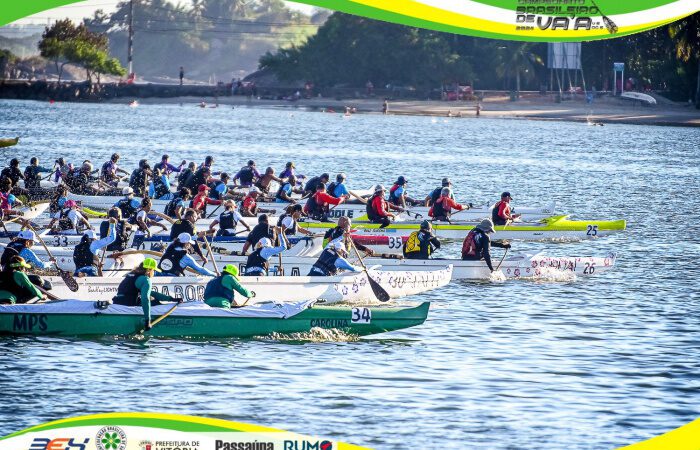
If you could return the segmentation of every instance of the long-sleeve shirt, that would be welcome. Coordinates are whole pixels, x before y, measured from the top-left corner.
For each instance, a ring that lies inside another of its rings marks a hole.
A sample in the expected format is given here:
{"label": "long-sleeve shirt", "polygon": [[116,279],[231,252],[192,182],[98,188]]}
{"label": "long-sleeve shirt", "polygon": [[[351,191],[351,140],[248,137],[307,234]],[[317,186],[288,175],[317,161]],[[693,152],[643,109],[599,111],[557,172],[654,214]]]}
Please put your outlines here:
{"label": "long-sleeve shirt", "polygon": [[372,201],[372,207],[376,214],[381,217],[387,217],[390,206],[382,197],[378,195]]}
{"label": "long-sleeve shirt", "polygon": [[217,275],[213,272],[198,264],[191,255],[187,254],[180,261],[180,265],[183,270],[189,268],[195,271],[201,275],[208,276],[215,276]]}
{"label": "long-sleeve shirt", "polygon": [[447,212],[451,211],[451,209],[462,210],[466,207],[458,203],[453,199],[447,196],[442,196],[440,200],[443,204],[443,209]]}
{"label": "long-sleeve shirt", "polygon": [[280,245],[276,247],[265,247],[261,250],[260,255],[263,258],[267,260],[276,255],[282,252],[287,249],[286,244],[283,238]]}
{"label": "long-sleeve shirt", "polygon": [[[224,274],[221,283],[224,288],[237,292],[247,298],[252,297],[252,292],[242,286],[237,278],[229,274]],[[222,297],[204,298],[205,303],[213,307],[231,308],[231,304],[229,301]]]}
{"label": "long-sleeve shirt", "polygon": [[172,165],[174,164],[161,162],[154,165],[154,169],[158,169],[163,170],[166,175],[171,173],[173,172],[177,172],[179,173],[182,169],[183,166],[176,166]]}
{"label": "long-sleeve shirt", "polygon": [[45,263],[38,257],[34,251],[30,249],[25,247],[19,252],[19,256],[20,256],[29,264],[36,268],[43,269],[47,269],[52,266],[52,262]]}
{"label": "long-sleeve shirt", "polygon": [[151,278],[147,276],[143,275],[138,277],[134,285],[140,290],[142,307],[147,323],[150,322],[151,310],[151,297],[158,301],[169,301],[173,300],[169,296],[153,291],[152,286]]}
{"label": "long-sleeve shirt", "polygon": [[[43,293],[37,289],[37,287],[30,281],[25,273],[21,271],[15,271],[13,274],[13,279],[16,284],[21,287],[28,290],[32,293],[33,297],[41,298],[43,295]],[[0,289],[0,299],[9,300],[13,303],[17,300],[14,295],[7,291]]]}
{"label": "long-sleeve shirt", "polygon": [[315,195],[316,200],[316,204],[323,207],[327,204],[337,205],[343,202],[344,198],[337,198],[332,196],[325,192],[317,192]]}
{"label": "long-sleeve shirt", "polygon": [[[261,176],[259,172],[258,172],[256,168],[247,168],[247,167],[238,171],[235,175],[232,180],[235,185],[236,181],[240,179],[241,176],[243,171],[248,169],[252,170],[255,179],[257,179],[261,178]],[[245,187],[252,186],[253,182],[247,183],[248,182],[244,183],[240,184]]]}
{"label": "long-sleeve shirt", "polygon": [[220,200],[214,200],[208,197],[204,194],[199,194],[193,198],[192,208],[196,210],[203,210],[206,205],[219,205],[223,202]]}
{"label": "long-sleeve shirt", "polygon": [[358,272],[362,270],[364,270],[356,266],[352,265],[349,261],[344,258],[339,256],[336,260],[334,264],[336,268],[353,272]]}
{"label": "long-sleeve shirt", "polygon": [[90,250],[92,254],[96,255],[99,250],[111,244],[116,241],[116,225],[111,223],[110,222],[107,236],[101,239],[93,241],[90,245]]}

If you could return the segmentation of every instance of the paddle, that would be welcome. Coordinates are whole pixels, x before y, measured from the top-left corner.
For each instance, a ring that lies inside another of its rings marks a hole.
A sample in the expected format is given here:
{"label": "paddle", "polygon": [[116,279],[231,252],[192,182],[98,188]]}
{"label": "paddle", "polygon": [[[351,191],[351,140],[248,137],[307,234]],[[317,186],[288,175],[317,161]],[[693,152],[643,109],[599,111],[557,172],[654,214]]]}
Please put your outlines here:
{"label": "paddle", "polygon": [[[509,248],[506,248],[504,254],[501,259],[495,271],[498,271],[508,252]],[[512,222],[509,218],[505,223],[504,228],[504,229]]]}
{"label": "paddle", "polygon": [[207,219],[210,218],[216,213],[223,203],[223,200],[207,217]]}
{"label": "paddle", "polygon": [[[151,323],[151,325],[150,329],[152,329],[160,322],[171,314],[178,307],[180,303],[178,302],[169,310],[167,312]],[[142,335],[146,330],[146,328],[144,328],[137,334]]]}
{"label": "paddle", "polygon": [[221,276],[214,256],[210,245],[207,236],[205,232],[204,236],[204,239],[205,245],[207,249],[208,254],[212,261],[215,271],[217,274],[217,276]]}
{"label": "paddle", "polygon": [[[79,286],[77,282],[70,273],[59,268],[56,263],[56,268],[60,276],[66,285],[72,292],[76,292],[79,290]],[[47,253],[50,259],[55,260],[54,256],[53,256],[42,238],[31,225],[28,221],[24,220],[24,226],[30,229],[36,235],[43,247]]]}
{"label": "paddle", "polygon": [[63,300],[46,290],[42,287],[37,285],[34,285],[37,289],[45,295],[46,295],[47,298],[51,300]]}
{"label": "paddle", "polygon": [[390,300],[390,295],[377,282],[370,277],[366,266],[351,237],[349,240],[350,244],[359,260],[364,272],[366,275],[372,290],[377,299],[382,302],[386,302]]}

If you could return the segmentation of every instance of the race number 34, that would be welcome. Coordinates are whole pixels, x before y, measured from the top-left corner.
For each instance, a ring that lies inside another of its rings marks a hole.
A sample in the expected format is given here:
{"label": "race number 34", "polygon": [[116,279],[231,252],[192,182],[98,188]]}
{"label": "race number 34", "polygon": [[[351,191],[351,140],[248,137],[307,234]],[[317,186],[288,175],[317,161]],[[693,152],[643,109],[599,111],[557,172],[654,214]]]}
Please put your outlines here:
{"label": "race number 34", "polygon": [[362,307],[360,308],[352,308],[351,323],[364,324],[369,324],[371,321],[371,309]]}

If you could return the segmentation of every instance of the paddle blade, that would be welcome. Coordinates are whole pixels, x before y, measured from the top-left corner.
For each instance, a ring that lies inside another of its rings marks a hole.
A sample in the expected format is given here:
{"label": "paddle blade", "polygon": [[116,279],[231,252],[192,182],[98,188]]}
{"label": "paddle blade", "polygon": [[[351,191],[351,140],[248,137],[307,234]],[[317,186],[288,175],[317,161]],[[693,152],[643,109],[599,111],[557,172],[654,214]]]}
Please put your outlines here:
{"label": "paddle blade", "polygon": [[61,270],[59,270],[59,273],[62,279],[71,292],[76,292],[79,290],[79,286],[77,282],[69,272]]}
{"label": "paddle blade", "polygon": [[386,290],[377,282],[370,276],[368,272],[364,272],[368,275],[367,276],[370,286],[374,294],[380,302],[388,302],[391,298]]}

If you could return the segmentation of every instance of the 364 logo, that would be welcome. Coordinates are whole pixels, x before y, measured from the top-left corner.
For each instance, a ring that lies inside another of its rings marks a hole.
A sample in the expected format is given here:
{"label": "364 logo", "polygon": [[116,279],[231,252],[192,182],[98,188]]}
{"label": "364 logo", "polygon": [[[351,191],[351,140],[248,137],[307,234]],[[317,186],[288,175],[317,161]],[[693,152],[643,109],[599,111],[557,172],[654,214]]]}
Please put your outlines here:
{"label": "364 logo", "polygon": [[100,429],[96,436],[96,446],[97,450],[126,450],[127,444],[127,440],[125,432],[121,428],[114,426],[108,426]]}
{"label": "364 logo", "polygon": [[86,450],[86,447],[89,442],[89,438],[84,439],[83,441],[77,440],[74,438],[57,438],[53,439],[43,438],[34,438],[34,439],[28,450]]}

